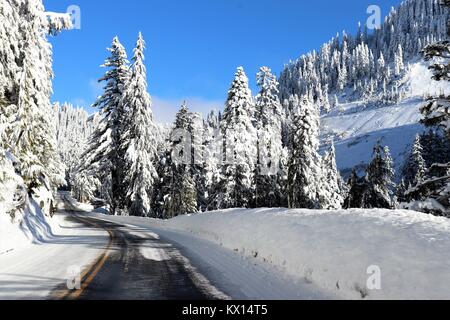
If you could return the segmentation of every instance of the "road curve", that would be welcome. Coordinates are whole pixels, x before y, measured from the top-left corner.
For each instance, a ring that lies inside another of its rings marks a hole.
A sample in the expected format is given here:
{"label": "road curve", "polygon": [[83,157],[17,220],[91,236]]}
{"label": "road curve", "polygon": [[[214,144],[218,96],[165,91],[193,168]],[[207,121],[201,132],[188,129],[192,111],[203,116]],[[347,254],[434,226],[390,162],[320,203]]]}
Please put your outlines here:
{"label": "road curve", "polygon": [[72,211],[72,218],[90,228],[102,228],[110,233],[111,241],[105,248],[104,252],[95,263],[81,274],[81,290],[68,290],[66,284],[56,288],[52,296],[57,299],[80,300],[207,300],[224,298],[215,289],[211,290],[211,285],[195,272],[188,262],[175,247],[162,241],[155,235],[137,231],[125,226],[97,219],[78,212]]}

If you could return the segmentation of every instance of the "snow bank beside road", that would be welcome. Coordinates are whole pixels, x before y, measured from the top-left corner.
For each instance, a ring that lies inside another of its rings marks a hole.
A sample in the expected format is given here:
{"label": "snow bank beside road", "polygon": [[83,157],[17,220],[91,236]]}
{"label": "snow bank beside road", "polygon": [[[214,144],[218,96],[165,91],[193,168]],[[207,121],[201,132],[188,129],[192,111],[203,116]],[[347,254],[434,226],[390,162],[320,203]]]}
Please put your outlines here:
{"label": "snow bank beside road", "polygon": [[[368,299],[450,299],[450,220],[409,211],[367,210],[357,210],[333,212],[300,210],[266,209],[248,210],[236,209],[219,212],[180,217],[166,222],[151,220],[153,224],[172,229],[187,231],[249,257],[253,257],[281,268],[289,274],[309,281],[343,298],[358,299],[364,297]],[[381,290],[369,290],[366,285],[370,277],[367,271],[381,269]]]}
{"label": "snow bank beside road", "polygon": [[23,212],[12,223],[10,216],[0,211],[0,255],[35,243],[41,243],[45,242],[53,237],[53,233],[59,231],[59,219],[47,217],[42,211],[35,199],[31,199],[27,200],[27,204]]}
{"label": "snow bank beside road", "polygon": [[[48,219],[51,226],[47,223],[41,223],[42,215],[40,210],[29,214],[22,224],[23,227],[32,226],[31,230],[38,232],[29,238],[18,226],[7,221],[0,220],[0,240],[3,248],[4,241],[13,246],[14,250],[10,250],[0,255],[0,300],[9,299],[48,299],[57,286],[66,285],[69,268],[75,267],[85,271],[105,250],[109,241],[109,234],[104,229],[87,228],[84,224],[76,222],[71,218],[72,214],[66,212],[62,208],[52,219]],[[49,227],[51,227],[51,234],[47,233]],[[9,230],[7,234],[2,233]]]}
{"label": "snow bank beside road", "polygon": [[21,247],[25,245],[30,243],[30,242],[25,233],[21,231],[18,225],[11,222],[11,218],[8,215],[0,213],[0,256],[9,252],[13,250],[18,247]]}

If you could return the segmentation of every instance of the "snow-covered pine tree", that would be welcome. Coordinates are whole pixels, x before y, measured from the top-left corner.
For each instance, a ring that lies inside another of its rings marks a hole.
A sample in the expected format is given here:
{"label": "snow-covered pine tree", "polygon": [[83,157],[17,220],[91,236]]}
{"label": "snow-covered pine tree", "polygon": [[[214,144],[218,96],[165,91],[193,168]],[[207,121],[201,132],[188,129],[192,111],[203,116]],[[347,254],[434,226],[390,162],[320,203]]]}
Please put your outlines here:
{"label": "snow-covered pine tree", "polygon": [[189,112],[186,102],[184,102],[176,116],[174,127],[171,137],[171,146],[170,148],[172,163],[168,173],[171,178],[169,182],[170,186],[168,187],[169,193],[167,196],[165,218],[171,218],[184,214],[197,212],[197,190],[192,176],[193,160],[193,154],[192,131],[191,133],[192,126],[193,114]]}
{"label": "snow-covered pine tree", "polygon": [[191,166],[190,170],[192,178],[194,182],[197,196],[197,205],[200,212],[206,211],[208,204],[208,173],[209,167],[205,160],[205,154],[206,154],[204,142],[205,135],[204,134],[205,127],[203,118],[200,113],[191,113],[191,120],[188,129],[191,136],[192,149],[191,152]]}
{"label": "snow-covered pine tree", "polygon": [[[45,17],[42,1],[27,1],[20,4],[16,3],[12,4],[13,10],[18,10],[21,22],[15,32],[18,49],[15,53],[14,61],[18,68],[18,77],[13,79],[15,87],[15,96],[10,96],[8,100],[16,106],[16,119],[11,134],[7,139],[10,149],[20,161],[20,169],[25,182],[30,189],[44,185],[47,178],[55,188],[62,181],[60,172],[61,166],[57,161],[55,140],[50,101],[52,72],[51,65],[51,48],[47,40],[48,28],[48,22]],[[6,63],[15,63],[11,60]]]}
{"label": "snow-covered pine tree", "polygon": [[19,11],[20,7],[10,0],[0,1],[0,30],[3,30],[0,34],[0,55],[2,58],[0,61],[0,98],[3,102],[0,110],[2,114],[5,107],[12,105],[17,109],[17,103],[18,85],[20,77],[21,69],[17,59],[17,54],[20,50],[19,47],[21,44],[19,29],[19,23],[21,19]]}
{"label": "snow-covered pine tree", "polygon": [[124,209],[126,202],[124,198],[126,191],[124,175],[126,170],[124,166],[125,152],[124,147],[125,143],[123,140],[125,136],[125,115],[132,110],[127,110],[124,104],[125,87],[130,76],[129,64],[125,50],[117,37],[113,38],[112,46],[108,50],[111,54],[102,66],[108,69],[104,76],[98,82],[105,82],[104,93],[98,98],[93,107],[98,108],[101,115],[101,122],[97,127],[90,140],[90,144],[83,156],[83,161],[84,167],[79,170],[90,171],[89,175],[95,175],[99,177],[103,186],[110,185],[112,189],[103,192],[102,196],[109,199],[110,210],[111,214],[116,214],[120,209]]}
{"label": "snow-covered pine tree", "polygon": [[290,135],[290,151],[288,165],[288,180],[287,185],[289,208],[301,208],[316,209],[320,208],[320,202],[318,197],[320,188],[321,166],[320,167],[321,160],[318,153],[319,143],[319,114],[317,109],[309,99],[307,96],[300,98],[296,97],[294,99],[297,103],[297,110],[294,114]]}
{"label": "snow-covered pine tree", "polygon": [[[280,77],[280,101],[286,100],[293,94],[300,96],[306,95],[311,88],[324,88],[328,85],[329,94],[337,94],[344,99],[353,101],[362,98],[375,102],[379,101],[379,90],[366,90],[365,83],[371,88],[382,88],[385,84],[387,94],[393,96],[389,99],[383,99],[387,103],[391,103],[403,95],[404,89],[400,81],[405,69],[405,62],[418,57],[423,46],[435,41],[447,39],[446,28],[450,16],[448,11],[440,5],[438,0],[408,0],[402,2],[396,9],[391,11],[380,28],[371,33],[359,32],[355,39],[344,33],[342,37],[338,35],[323,45],[319,53],[311,52],[286,66]],[[320,100],[320,94],[316,94],[314,104]],[[354,88],[353,92],[349,94],[350,88]]]}
{"label": "snow-covered pine tree", "polygon": [[166,214],[170,200],[171,192],[172,171],[172,167],[171,150],[169,142],[168,142],[165,150],[159,152],[157,161],[155,165],[155,169],[158,177],[159,178],[155,180],[152,201],[152,212],[150,217],[162,219],[167,218]]}
{"label": "snow-covered pine tree", "polygon": [[3,211],[3,213],[10,215],[11,219],[14,219],[17,211],[21,209],[24,204],[27,192],[25,192],[25,187],[22,179],[14,166],[14,157],[2,147],[7,137],[7,130],[11,128],[11,125],[14,118],[13,111],[7,104],[5,99],[0,98],[0,178],[0,207]]}
{"label": "snow-covered pine tree", "polygon": [[[428,45],[423,51],[425,56],[425,60],[435,62],[430,68],[434,74],[433,79],[437,81],[450,81],[450,23],[447,21],[447,40]],[[437,97],[431,97],[426,105],[422,109],[421,111],[423,115],[423,123],[428,126],[437,126],[443,128],[447,133],[450,140],[450,96],[443,94]],[[450,10],[450,0],[442,0],[441,4]]]}
{"label": "snow-covered pine tree", "polygon": [[256,116],[258,140],[258,159],[255,177],[255,207],[281,207],[282,189],[280,178],[284,176],[280,172],[282,169],[282,156],[283,151],[282,140],[282,122],[283,112],[281,103],[279,99],[278,83],[276,78],[268,67],[262,67],[257,76],[257,83],[260,88],[260,91],[256,98]]}
{"label": "snow-covered pine tree", "polygon": [[10,215],[11,219],[14,219],[17,211],[23,208],[25,203],[26,195],[25,187],[22,178],[17,173],[13,163],[11,154],[8,153],[0,148],[0,206],[2,210],[1,214],[6,214]]}
{"label": "snow-covered pine tree", "polygon": [[[430,157],[439,162],[431,163],[425,179],[407,191],[408,196],[414,200],[422,200],[426,198],[430,199],[429,203],[437,202],[438,204],[429,211],[437,214],[447,214],[448,212],[441,212],[443,207],[447,211],[450,207],[450,163],[440,162],[449,160],[446,156],[439,160],[441,151],[432,150],[428,153],[437,154]],[[442,142],[437,141],[433,146],[442,145],[440,146],[448,145],[450,138],[450,96],[444,94],[429,98],[427,104],[422,107],[421,111],[423,118],[422,122],[428,127],[437,129],[436,131],[443,131],[447,141],[442,138]],[[423,51],[425,56],[425,60],[434,62],[430,68],[434,74],[433,79],[437,81],[450,81],[450,40],[450,24],[447,20],[446,40],[427,45]],[[443,0],[440,3],[447,12],[450,7],[450,0]],[[434,140],[439,140],[440,134],[434,133]]]}
{"label": "snow-covered pine tree", "polygon": [[388,146],[383,148],[379,142],[375,147],[372,161],[367,168],[366,179],[366,189],[363,195],[363,204],[364,208],[377,208],[394,209],[395,205],[393,198],[393,187],[396,185],[393,183],[394,171],[392,164],[393,163]]}
{"label": "snow-covered pine tree", "polygon": [[167,210],[165,214],[165,218],[172,218],[181,215],[194,213],[198,212],[197,203],[197,192],[195,184],[188,166],[183,165],[173,167],[177,171],[172,174],[176,177],[176,181],[173,181],[172,187],[176,187],[177,189],[171,196],[170,200],[168,203]]}
{"label": "snow-covered pine tree", "polygon": [[58,151],[62,162],[66,169],[66,182],[69,188],[73,186],[74,179],[77,173],[76,169],[78,168],[81,160],[81,156],[86,149],[90,138],[95,128],[94,117],[90,117],[84,109],[80,108],[76,108],[69,104],[65,103],[61,105],[57,102],[54,106],[55,110],[55,115],[57,123],[57,139]]}
{"label": "snow-covered pine tree", "polygon": [[398,202],[401,203],[408,202],[409,200],[406,194],[408,189],[404,179],[402,179],[400,183],[397,187],[396,190],[396,197]]}
{"label": "snow-covered pine tree", "polygon": [[[185,103],[177,114],[175,124],[167,127],[167,135],[163,133],[158,140],[162,140],[158,160],[156,164],[156,170],[159,178],[155,183],[153,197],[152,217],[157,218],[172,218],[171,205],[172,207],[174,202],[173,198],[176,191],[180,191],[174,189],[174,183],[181,180],[176,176],[177,172],[175,166],[180,163],[176,160],[184,155],[177,154],[175,158],[173,158],[174,148],[179,144],[181,144],[183,138],[190,137],[186,129],[191,121],[191,116],[187,107]],[[174,134],[176,126],[179,126],[178,130],[182,128],[183,134]],[[181,185],[182,181],[178,184]]]}
{"label": "snow-covered pine tree", "polygon": [[343,208],[348,209],[359,208],[363,208],[363,200],[364,192],[366,188],[366,180],[359,177],[356,170],[354,169],[348,181],[347,185],[349,190],[346,198],[344,202]]}
{"label": "snow-covered pine tree", "polygon": [[429,129],[421,135],[421,143],[423,150],[422,154],[424,159],[426,163],[427,169],[434,165],[432,164],[439,163],[445,163],[450,162],[450,140],[444,137],[445,133],[443,133],[441,129],[434,127],[429,127]]}
{"label": "snow-covered pine tree", "polygon": [[397,77],[401,75],[404,69],[404,62],[403,49],[401,45],[399,43],[397,51],[395,55],[394,64],[394,73]]}
{"label": "snow-covered pine tree", "polygon": [[246,207],[252,206],[254,191],[253,177],[256,166],[257,152],[256,144],[257,138],[256,130],[254,126],[254,117],[255,111],[252,94],[249,88],[248,79],[242,67],[238,67],[235,78],[228,93],[228,97],[225,106],[220,125],[223,138],[224,155],[222,167],[222,176],[214,195],[214,201],[219,208]]}
{"label": "snow-covered pine tree", "polygon": [[100,188],[100,181],[95,175],[91,175],[89,171],[83,170],[84,171],[74,172],[70,178],[71,182],[71,192],[74,198],[81,203],[85,203],[90,201],[95,197],[96,193]]}
{"label": "snow-covered pine tree", "polygon": [[194,180],[193,179],[189,170],[184,170],[182,177],[182,181],[180,195],[180,205],[178,209],[178,214],[182,215],[185,214],[189,214],[198,212],[197,203],[197,192]]}
{"label": "snow-covered pine tree", "polygon": [[[2,31],[0,35],[0,100],[4,101],[0,109],[0,118],[9,118],[9,123],[2,135],[1,144],[7,155],[14,158],[15,171],[20,174],[29,193],[40,193],[39,189],[45,188],[48,196],[60,185],[64,183],[63,169],[56,152],[56,141],[55,126],[50,99],[52,91],[52,70],[51,47],[47,38],[49,34],[55,35],[63,29],[71,28],[69,15],[59,15],[57,19],[50,19],[45,11],[41,0],[6,0],[0,2],[0,27]],[[54,24],[58,19],[58,28]]]}
{"label": "snow-covered pine tree", "polygon": [[342,196],[341,183],[341,177],[338,171],[336,161],[336,154],[335,150],[334,143],[331,143],[331,146],[322,159],[322,168],[321,170],[322,178],[320,187],[318,188],[320,204],[321,208],[329,210],[337,210],[342,208],[343,202],[344,200]]}
{"label": "snow-covered pine tree", "polygon": [[406,159],[405,164],[402,171],[402,175],[404,182],[406,186],[410,186],[410,185],[414,186],[422,182],[425,176],[427,169],[425,161],[423,157],[423,148],[421,143],[421,139],[420,135],[417,135],[410,154],[408,158]]}
{"label": "snow-covered pine tree", "polygon": [[[97,197],[107,194],[109,196],[102,198],[108,203],[111,188],[110,179],[103,180],[101,173],[97,170],[99,165],[90,166],[86,166],[85,159],[85,152],[89,147],[90,140],[97,127],[101,124],[101,115],[96,113],[87,118],[86,122],[79,119],[78,125],[69,126],[73,129],[67,130],[64,129],[64,122],[60,124],[58,131],[58,140],[60,156],[68,171],[68,186],[71,190],[72,196],[80,202],[88,202]],[[67,149],[66,143],[78,145],[79,149],[73,151]],[[72,130],[78,131],[77,136],[73,142]],[[75,113],[79,116],[81,111],[81,119],[84,119],[82,109]],[[60,114],[60,121],[64,121],[65,116]],[[71,110],[69,107],[67,110]]]}
{"label": "snow-covered pine tree", "polygon": [[220,183],[222,180],[222,170],[221,166],[223,158],[222,156],[223,152],[223,139],[220,130],[220,113],[215,112],[213,111],[208,115],[204,121],[203,140],[203,145],[204,155],[203,153],[205,177],[204,176],[207,195],[206,200],[207,200],[206,209],[211,211],[218,209],[220,201],[219,190]]}
{"label": "snow-covered pine tree", "polygon": [[125,121],[125,131],[123,137],[124,142],[121,147],[125,152],[125,177],[128,214],[135,216],[147,216],[151,214],[152,195],[155,181],[157,180],[157,174],[154,165],[155,158],[157,154],[157,146],[155,134],[156,129],[154,124],[151,106],[152,102],[147,90],[146,68],[144,64],[144,59],[145,42],[140,32],[134,52],[133,63],[130,77],[125,86],[125,93],[122,101],[124,110],[127,110],[127,117]]}

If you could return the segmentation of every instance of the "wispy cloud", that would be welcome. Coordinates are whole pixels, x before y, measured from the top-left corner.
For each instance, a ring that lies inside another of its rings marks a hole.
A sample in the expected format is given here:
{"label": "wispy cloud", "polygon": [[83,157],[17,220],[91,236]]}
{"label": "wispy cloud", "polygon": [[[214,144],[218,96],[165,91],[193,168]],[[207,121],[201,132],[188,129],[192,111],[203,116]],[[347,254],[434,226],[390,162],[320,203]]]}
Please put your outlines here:
{"label": "wispy cloud", "polygon": [[155,120],[160,123],[170,123],[174,121],[176,113],[178,112],[183,101],[186,101],[188,106],[191,111],[201,113],[205,115],[213,110],[223,110],[223,101],[213,100],[208,100],[203,98],[197,97],[191,97],[175,99],[165,99],[154,96],[152,97],[153,103],[153,111],[155,116]]}

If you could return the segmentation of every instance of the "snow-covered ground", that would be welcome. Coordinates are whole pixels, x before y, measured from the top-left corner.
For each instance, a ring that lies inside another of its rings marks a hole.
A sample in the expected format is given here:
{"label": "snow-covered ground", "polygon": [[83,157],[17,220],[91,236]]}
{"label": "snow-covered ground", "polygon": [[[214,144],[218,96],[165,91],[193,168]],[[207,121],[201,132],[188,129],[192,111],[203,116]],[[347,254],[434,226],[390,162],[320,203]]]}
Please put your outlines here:
{"label": "snow-covered ground", "polygon": [[51,219],[44,215],[35,199],[29,199],[25,209],[12,223],[10,216],[0,211],[0,255],[17,250],[30,245],[46,242],[53,237],[53,232],[57,232],[59,229],[59,225],[57,219]]}
{"label": "snow-covered ground", "polygon": [[[235,209],[181,217],[166,221],[134,217],[114,217],[95,212],[85,214],[98,219],[118,223],[131,234],[136,233],[174,245],[200,275],[206,277],[212,285],[234,299],[450,299],[450,220],[405,210],[391,211],[385,210],[313,211],[308,210],[264,209],[247,210]],[[61,211],[53,218],[57,226],[47,238],[0,255],[0,299],[25,298],[45,298],[58,285],[65,283],[69,266],[84,267],[90,265],[103,251],[109,239],[105,231],[86,227],[70,220],[67,213]],[[142,254],[150,259],[164,259],[164,252],[149,251],[146,246]]]}
{"label": "snow-covered ground", "polygon": [[[277,285],[271,285],[271,281],[279,284],[295,278],[298,288],[310,287],[306,297],[333,297],[350,299],[450,299],[450,227],[450,220],[410,211],[369,210],[355,210],[334,212],[278,209],[261,209],[249,210],[237,209],[218,212],[181,217],[165,222],[143,218],[123,217],[109,217],[97,214],[99,218],[124,223],[148,229],[182,245],[223,272],[223,277],[232,276],[234,266],[228,269],[231,252],[238,253],[242,256],[242,270],[252,265],[264,265],[270,270],[265,277],[268,281],[259,284],[261,296],[256,292],[249,297],[284,297],[283,292]],[[249,268],[249,278],[235,277],[233,285],[244,291],[248,282],[254,279]],[[219,250],[214,244],[224,248]],[[285,288],[289,292],[292,285]],[[206,243],[200,239],[211,241]],[[302,297],[301,291],[297,297]]]}
{"label": "snow-covered ground", "polygon": [[[96,213],[89,213],[90,206],[72,202],[69,209],[77,209],[97,218],[114,222],[123,223],[123,229],[127,232],[151,239],[161,239],[176,246],[186,259],[186,265],[194,269],[190,271],[201,279],[206,276],[208,281],[234,299],[332,299],[337,298],[302,279],[285,275],[272,265],[244,257],[238,253],[223,247],[218,244],[184,231],[178,231],[160,226],[152,220],[128,217],[111,217]],[[67,281],[69,268],[76,267],[83,270],[94,262],[104,251],[108,242],[108,234],[104,230],[90,228],[71,220],[69,213],[62,210],[53,218],[52,226],[47,236],[33,243],[26,237],[21,246],[14,246],[14,250],[4,252],[0,257],[0,299],[47,299],[55,288]],[[164,251],[143,246],[142,253],[147,259],[161,261],[167,258]],[[17,235],[17,226],[9,223],[12,233]],[[1,239],[5,238],[3,233]]]}
{"label": "snow-covered ground", "polygon": [[65,212],[61,211],[51,219],[45,218],[35,203],[34,203],[20,226],[5,220],[4,215],[0,215],[0,238],[1,242],[0,265],[0,299],[44,299],[59,285],[64,284],[68,279],[70,268],[76,267],[82,270],[93,263],[104,250],[109,240],[109,235],[105,230],[88,228],[83,225],[70,220],[70,215]]}

